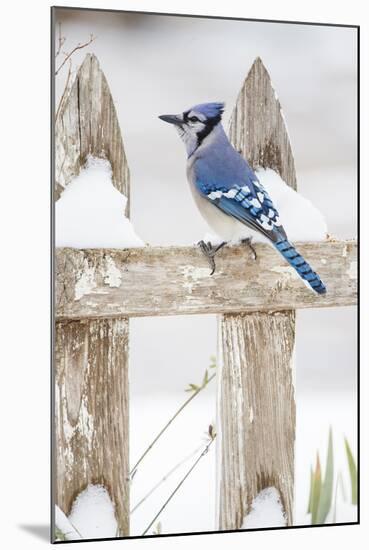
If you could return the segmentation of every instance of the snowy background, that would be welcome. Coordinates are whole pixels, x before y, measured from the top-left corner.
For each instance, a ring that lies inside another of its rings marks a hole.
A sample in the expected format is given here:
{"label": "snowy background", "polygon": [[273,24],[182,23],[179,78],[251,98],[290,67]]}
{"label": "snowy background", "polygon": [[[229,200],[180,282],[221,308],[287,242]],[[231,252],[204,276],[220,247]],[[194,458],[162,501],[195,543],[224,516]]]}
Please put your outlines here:
{"label": "snowy background", "polygon": [[[76,69],[87,51],[96,53],[106,76],[115,102],[131,173],[132,196],[131,217],[138,235],[149,244],[187,244],[199,240],[208,229],[193,205],[185,177],[185,153],[177,135],[157,118],[159,114],[180,112],[196,103],[221,100],[226,102],[225,124],[243,81],[255,57],[260,56],[268,69],[284,110],[295,157],[299,191],[313,202],[325,216],[330,233],[342,238],[356,237],[356,35],[354,29],[293,25],[57,10],[67,41],[63,49],[69,50],[93,33],[98,39],[72,58]],[[356,443],[356,309],[350,308],[321,310],[300,310],[297,317],[296,369],[297,429],[296,452],[296,524],[306,523],[310,465],[315,459],[316,450],[320,449],[324,461],[329,425],[333,427],[337,470],[342,469],[348,486],[342,436],[347,436],[354,450]],[[187,396],[183,391],[189,382],[200,382],[210,356],[216,352],[216,318],[212,316],[135,319],[131,321],[130,357],[131,425],[131,458],[132,464],[162,425]],[[215,384],[196,399],[143,463],[132,484],[132,505],[177,462],[201,444],[204,430],[215,417]],[[160,518],[164,532],[215,530],[215,448],[212,448]],[[132,516],[132,534],[141,534],[182,474],[178,473]],[[57,101],[62,92],[67,72],[61,71],[56,80]],[[343,509],[337,521],[350,520]]]}

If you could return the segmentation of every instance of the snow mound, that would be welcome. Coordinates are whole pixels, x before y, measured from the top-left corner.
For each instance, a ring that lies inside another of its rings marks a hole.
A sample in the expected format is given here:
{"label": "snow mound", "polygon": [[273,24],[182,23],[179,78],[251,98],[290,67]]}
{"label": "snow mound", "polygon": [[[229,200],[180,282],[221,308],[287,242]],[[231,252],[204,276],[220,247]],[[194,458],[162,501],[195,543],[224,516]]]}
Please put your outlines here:
{"label": "snow mound", "polygon": [[131,223],[124,215],[127,198],[113,186],[111,165],[107,160],[89,157],[86,164],[85,168],[81,170],[80,174],[70,182],[55,205],[55,238],[57,247],[88,248],[119,248],[142,247],[145,243],[136,235]]}
{"label": "snow mound", "polygon": [[275,171],[271,169],[263,169],[259,168],[256,172],[257,177],[268,193],[279,213],[279,217],[290,241],[322,241],[326,239],[328,230],[326,222],[322,213],[307,199],[287,185]]}
{"label": "snow mound", "polygon": [[55,524],[57,528],[61,531],[67,540],[76,540],[82,538],[80,534],[76,530],[62,510],[56,505],[55,508]]}
{"label": "snow mound", "polygon": [[274,527],[281,527],[286,526],[286,519],[280,497],[279,491],[274,487],[269,487],[257,493],[259,494],[253,499],[250,512],[244,517],[241,529],[250,529]]}
{"label": "snow mound", "polygon": [[[275,171],[271,169],[265,169],[259,168],[255,172],[260,182],[268,193],[274,205],[279,213],[280,220],[287,234],[288,238],[291,242],[323,241],[327,239],[328,230],[326,221],[322,213],[307,199],[287,185]],[[210,241],[214,245],[218,244],[222,242],[222,238],[211,232],[212,233],[206,233],[203,239],[206,242]],[[253,242],[269,242],[264,236],[251,230]],[[237,243],[242,238],[251,232],[247,230],[244,236],[241,231],[240,235],[235,237],[233,244]]]}
{"label": "snow mound", "polygon": [[82,538],[92,538],[117,537],[117,522],[115,518],[114,507],[108,493],[104,487],[100,485],[88,485],[87,488],[78,495],[73,504],[71,512],[68,518],[70,522]]}

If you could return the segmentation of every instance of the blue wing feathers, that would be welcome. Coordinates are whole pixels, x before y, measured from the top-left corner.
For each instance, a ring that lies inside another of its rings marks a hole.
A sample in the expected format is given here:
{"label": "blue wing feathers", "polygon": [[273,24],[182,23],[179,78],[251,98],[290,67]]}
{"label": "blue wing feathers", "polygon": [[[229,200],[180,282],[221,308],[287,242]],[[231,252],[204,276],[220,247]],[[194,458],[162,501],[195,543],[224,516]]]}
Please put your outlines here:
{"label": "blue wing feathers", "polygon": [[320,278],[289,241],[279,219],[279,215],[269,195],[258,179],[256,175],[245,160],[232,147],[221,155],[212,155],[205,160],[202,156],[197,160],[194,168],[195,172],[195,184],[199,193],[227,215],[232,216],[254,230],[259,232],[269,239],[290,265],[296,270],[300,277],[310,285],[313,290],[320,294],[324,294],[327,290]]}
{"label": "blue wing feathers", "polygon": [[256,175],[242,157],[234,151],[236,162],[228,163],[221,163],[216,158],[211,164],[202,158],[197,160],[195,168],[195,183],[199,192],[217,207],[225,213],[235,217],[242,223],[261,233],[273,242],[286,237],[285,231],[279,222],[279,215],[267,192],[260,183]]}

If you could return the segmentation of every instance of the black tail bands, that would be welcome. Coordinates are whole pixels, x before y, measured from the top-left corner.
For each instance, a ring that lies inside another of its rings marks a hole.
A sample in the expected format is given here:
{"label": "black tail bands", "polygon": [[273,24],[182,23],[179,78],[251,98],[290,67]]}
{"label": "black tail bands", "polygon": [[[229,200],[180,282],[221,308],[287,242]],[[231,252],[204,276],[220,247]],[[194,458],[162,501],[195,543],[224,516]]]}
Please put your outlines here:
{"label": "black tail bands", "polygon": [[313,290],[319,294],[326,294],[326,288],[318,275],[314,272],[310,266],[296,250],[292,244],[287,240],[282,240],[273,244],[291,266],[295,269],[301,278],[308,283]]}

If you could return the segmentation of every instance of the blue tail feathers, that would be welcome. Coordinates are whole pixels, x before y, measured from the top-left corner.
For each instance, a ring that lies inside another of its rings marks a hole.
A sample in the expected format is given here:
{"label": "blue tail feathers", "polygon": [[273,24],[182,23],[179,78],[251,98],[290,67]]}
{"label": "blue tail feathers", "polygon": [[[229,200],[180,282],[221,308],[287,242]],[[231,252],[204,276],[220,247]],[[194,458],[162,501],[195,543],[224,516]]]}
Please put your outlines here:
{"label": "blue tail feathers", "polygon": [[273,244],[287,261],[297,272],[302,279],[308,283],[313,290],[319,294],[326,294],[326,288],[318,275],[314,272],[310,266],[296,250],[292,244],[287,240],[281,240]]}

